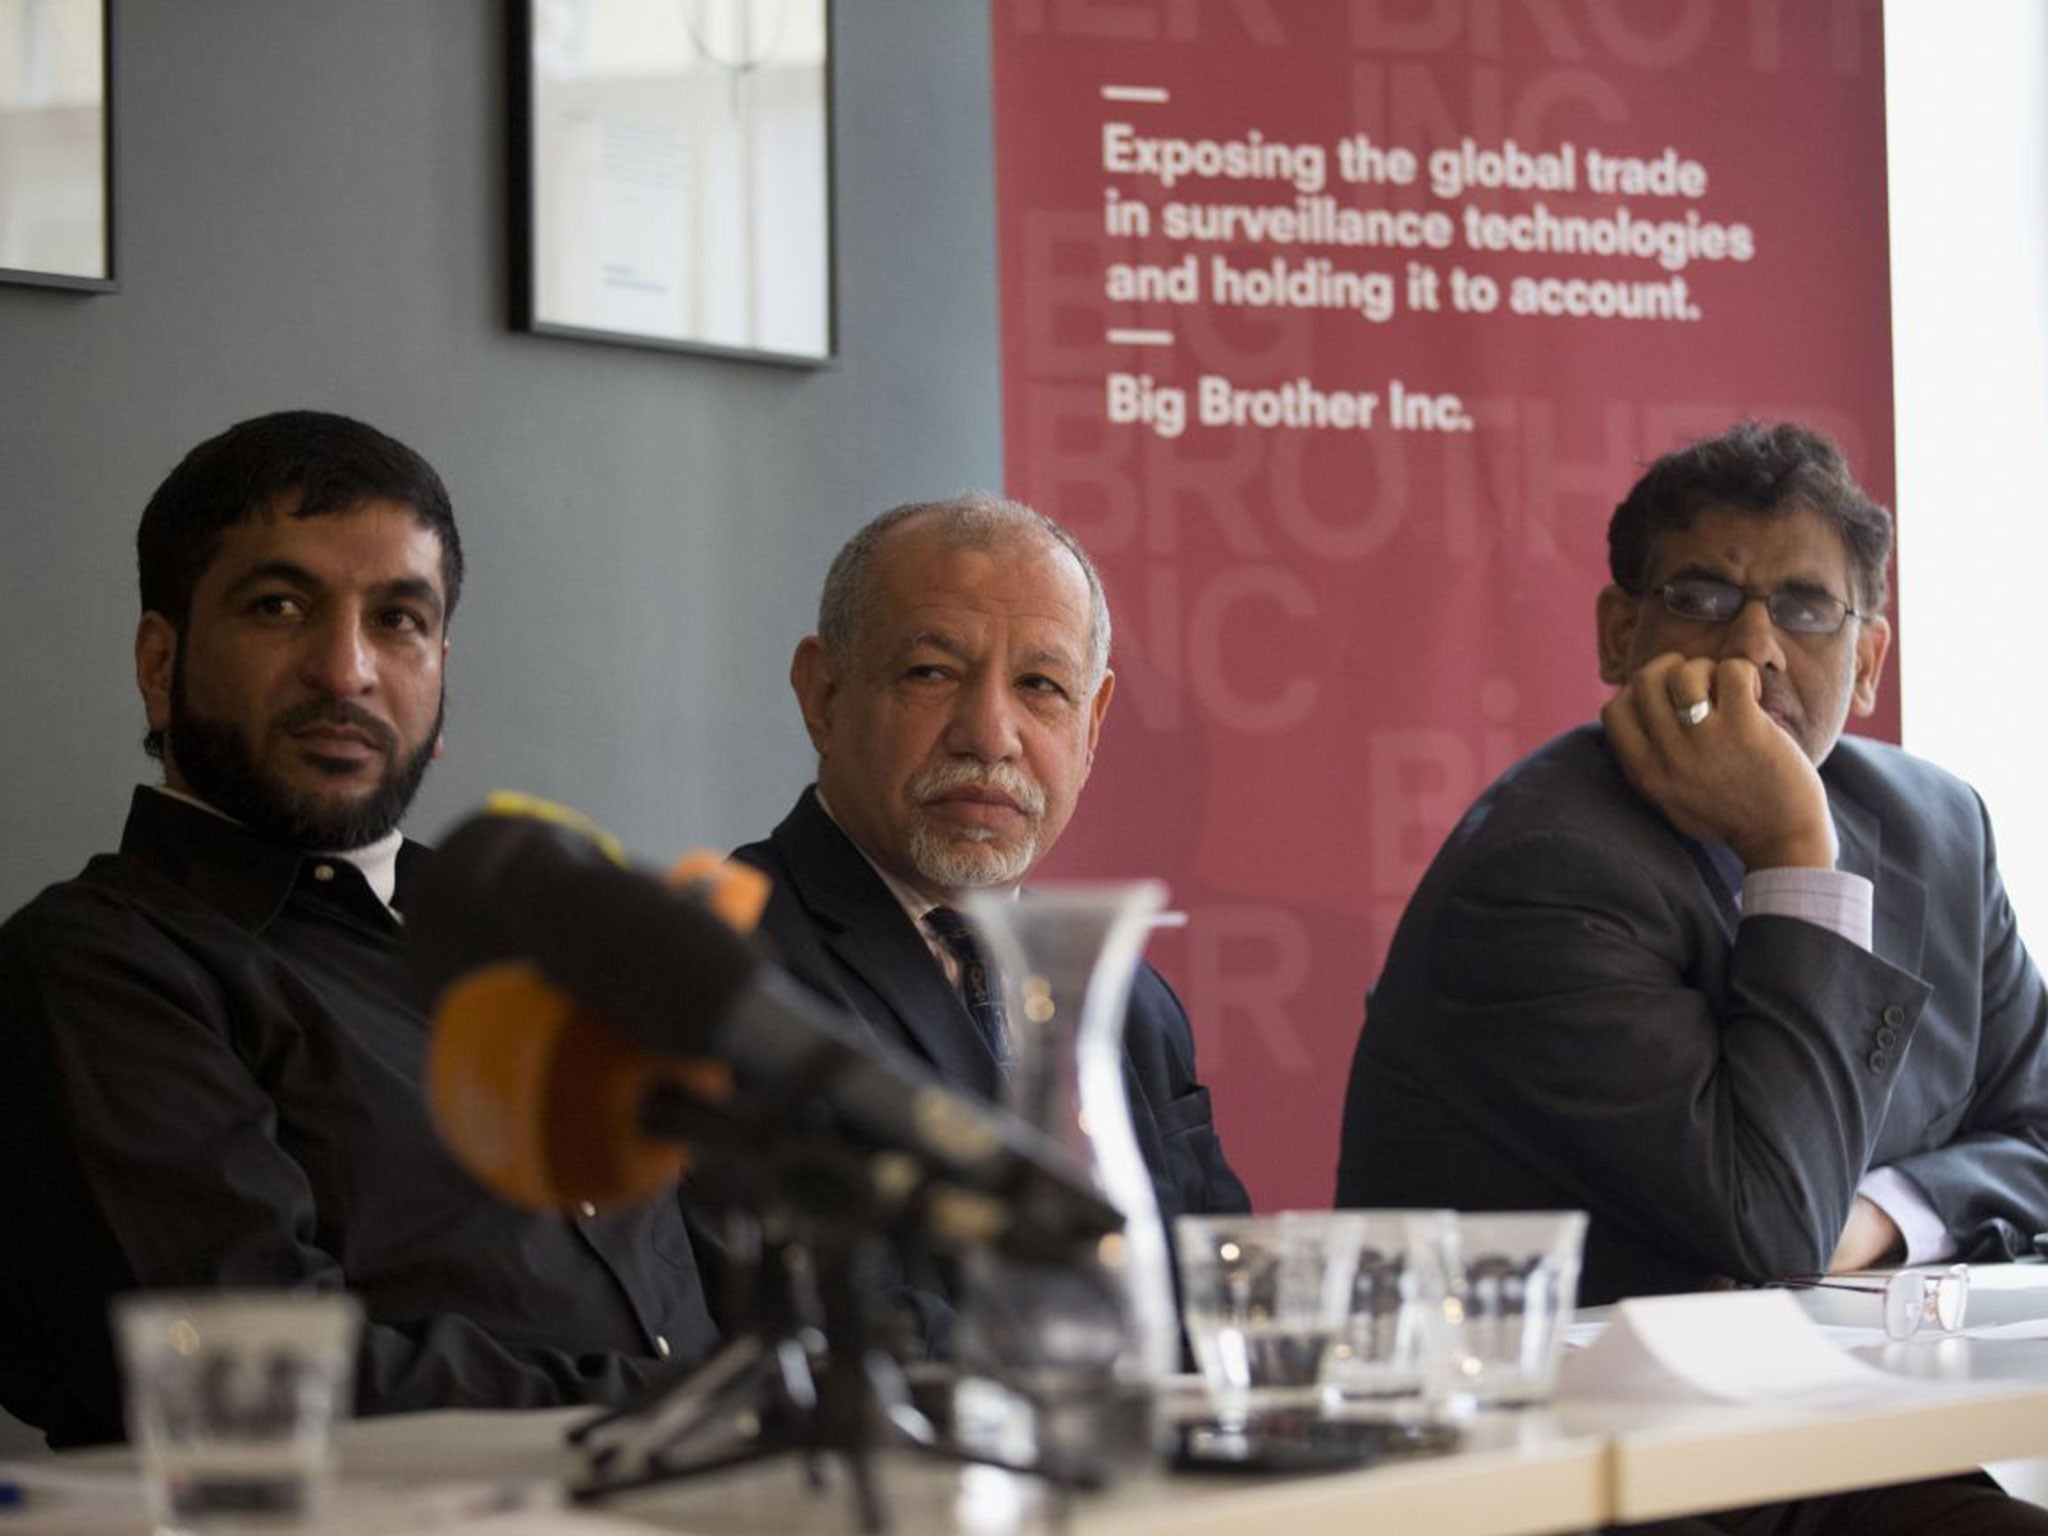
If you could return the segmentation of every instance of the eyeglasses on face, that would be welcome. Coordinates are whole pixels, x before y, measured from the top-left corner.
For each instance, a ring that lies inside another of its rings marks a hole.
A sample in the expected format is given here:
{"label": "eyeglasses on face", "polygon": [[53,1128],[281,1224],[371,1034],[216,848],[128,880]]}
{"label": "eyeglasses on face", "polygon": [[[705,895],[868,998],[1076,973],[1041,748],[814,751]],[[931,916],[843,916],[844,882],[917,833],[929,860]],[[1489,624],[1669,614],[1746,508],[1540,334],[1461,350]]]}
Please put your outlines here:
{"label": "eyeglasses on face", "polygon": [[1825,637],[1837,633],[1849,617],[1867,618],[1871,615],[1824,591],[1802,588],[1782,588],[1768,592],[1759,592],[1713,577],[1680,577],[1654,590],[1671,614],[1691,622],[1716,625],[1731,623],[1749,601],[1763,601],[1773,625],[1788,634]]}
{"label": "eyeglasses on face", "polygon": [[1928,1322],[1939,1331],[1953,1334],[1964,1327],[1970,1286],[1968,1265],[1957,1263],[1941,1269],[1901,1269],[1883,1280],[1813,1278],[1786,1282],[1797,1287],[1862,1292],[1881,1296],[1882,1326],[1888,1338],[1901,1341],[1912,1337]]}

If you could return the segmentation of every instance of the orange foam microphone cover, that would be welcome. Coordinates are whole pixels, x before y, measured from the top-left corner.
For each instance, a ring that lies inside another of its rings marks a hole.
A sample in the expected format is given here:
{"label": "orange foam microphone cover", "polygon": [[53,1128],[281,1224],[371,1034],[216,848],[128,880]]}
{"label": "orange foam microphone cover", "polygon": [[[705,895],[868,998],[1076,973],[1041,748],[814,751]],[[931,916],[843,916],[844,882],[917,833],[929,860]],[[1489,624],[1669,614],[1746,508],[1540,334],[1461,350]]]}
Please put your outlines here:
{"label": "orange foam microphone cover", "polygon": [[[680,1178],[689,1164],[686,1146],[648,1137],[639,1128],[639,1108],[653,1089],[668,1086],[716,1103],[732,1093],[731,1073],[722,1062],[659,1058],[632,1046],[527,961],[501,960],[472,969],[446,987],[437,1002],[428,1067],[428,1099],[435,1128],[460,1162],[487,1187],[514,1203],[540,1210],[629,1204],[651,1197]],[[683,857],[669,872],[670,881],[741,932],[753,928],[768,897],[769,881],[757,871],[700,851]]]}

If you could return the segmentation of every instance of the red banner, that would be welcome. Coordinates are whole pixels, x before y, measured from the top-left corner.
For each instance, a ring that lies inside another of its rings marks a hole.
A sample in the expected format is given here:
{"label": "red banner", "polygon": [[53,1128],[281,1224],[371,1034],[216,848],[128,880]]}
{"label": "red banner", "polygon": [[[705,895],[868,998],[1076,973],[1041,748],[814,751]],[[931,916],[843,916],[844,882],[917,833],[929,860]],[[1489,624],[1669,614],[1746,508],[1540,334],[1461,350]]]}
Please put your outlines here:
{"label": "red banner", "polygon": [[[1877,0],[1344,0],[994,0],[993,25],[1008,490],[1073,527],[1102,567],[1113,604],[1118,690],[1092,785],[1056,859],[1060,874],[1163,874],[1191,921],[1151,950],[1187,1000],[1231,1155],[1262,1207],[1328,1203],[1341,1095],[1367,989],[1409,892],[1457,815],[1507,762],[1598,708],[1593,622],[1609,513],[1649,457],[1745,416],[1797,418],[1837,436],[1872,495],[1891,501],[1892,448],[1881,47]],[[1875,733],[1897,737],[1891,685]]]}

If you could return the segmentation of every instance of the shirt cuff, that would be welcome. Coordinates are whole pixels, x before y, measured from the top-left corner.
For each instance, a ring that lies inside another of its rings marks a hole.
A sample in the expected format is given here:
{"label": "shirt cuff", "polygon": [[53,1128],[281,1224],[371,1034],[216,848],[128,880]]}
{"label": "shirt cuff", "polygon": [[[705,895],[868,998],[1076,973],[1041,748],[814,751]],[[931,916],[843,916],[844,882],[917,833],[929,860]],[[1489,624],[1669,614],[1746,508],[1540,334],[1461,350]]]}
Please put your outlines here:
{"label": "shirt cuff", "polygon": [[1947,1259],[1957,1251],[1957,1245],[1940,1216],[1933,1209],[1922,1189],[1911,1177],[1891,1166],[1871,1169],[1858,1184],[1857,1192],[1880,1208],[1898,1227],[1905,1242],[1905,1263],[1913,1266]]}
{"label": "shirt cuff", "polygon": [[1873,889],[1870,879],[1846,871],[1804,867],[1778,867],[1748,872],[1743,879],[1741,900],[1743,917],[1770,915],[1790,917],[1819,925],[1866,950],[1871,949]]}

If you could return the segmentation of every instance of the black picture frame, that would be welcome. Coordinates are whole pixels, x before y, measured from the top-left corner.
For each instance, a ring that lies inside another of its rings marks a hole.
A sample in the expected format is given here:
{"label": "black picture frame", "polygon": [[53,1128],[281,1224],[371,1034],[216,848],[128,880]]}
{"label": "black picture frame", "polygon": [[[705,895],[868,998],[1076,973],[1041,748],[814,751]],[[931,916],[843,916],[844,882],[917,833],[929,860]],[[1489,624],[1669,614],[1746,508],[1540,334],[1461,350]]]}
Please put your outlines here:
{"label": "black picture frame", "polygon": [[[568,8],[548,0],[511,0],[509,34],[511,323],[529,333],[802,367],[828,366],[836,357],[831,0],[579,0]],[[638,44],[631,69],[619,67],[617,44],[623,34]],[[565,13],[586,30],[564,40]]]}
{"label": "black picture frame", "polygon": [[[116,181],[117,177],[114,0],[0,0],[0,19],[12,8],[28,18],[32,4],[45,9],[51,27],[98,27],[98,102],[33,105],[34,85],[27,77],[37,66],[25,34],[20,59],[22,103],[10,105],[9,81],[0,80],[0,239],[0,282],[94,293],[118,292]],[[80,118],[97,131],[79,134]],[[96,154],[80,149],[89,140],[96,143]]]}

